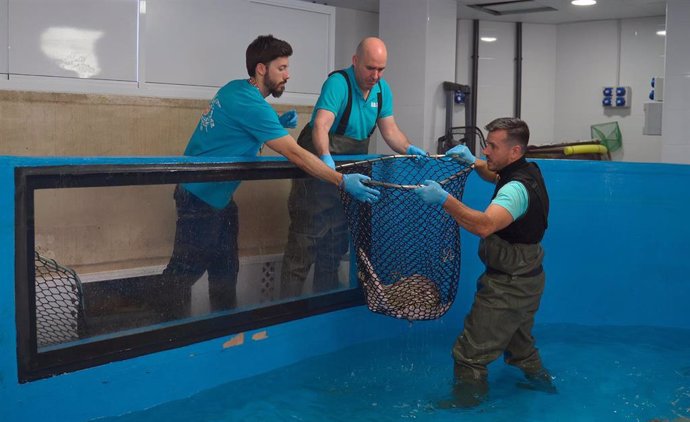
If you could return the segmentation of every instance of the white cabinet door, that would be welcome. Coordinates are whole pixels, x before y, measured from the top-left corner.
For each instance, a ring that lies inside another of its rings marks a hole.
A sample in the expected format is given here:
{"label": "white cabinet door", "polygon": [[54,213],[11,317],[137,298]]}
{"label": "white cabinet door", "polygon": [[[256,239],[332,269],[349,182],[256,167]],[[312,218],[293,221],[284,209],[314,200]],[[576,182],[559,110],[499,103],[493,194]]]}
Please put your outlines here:
{"label": "white cabinet door", "polygon": [[7,32],[8,24],[8,0],[0,0],[0,74],[8,74],[8,57],[9,53],[8,48],[8,30]]}
{"label": "white cabinet door", "polygon": [[245,0],[148,0],[143,33],[144,63],[145,82],[219,87],[230,80],[239,78],[246,74],[244,55],[247,46],[252,40],[252,33],[246,31],[248,4]]}
{"label": "white cabinet door", "polygon": [[11,74],[132,81],[137,80],[137,46],[138,0],[9,0],[9,46],[9,70]]}
{"label": "white cabinet door", "polygon": [[335,13],[332,7],[295,1],[277,0],[264,1],[258,0],[148,0],[143,36],[145,82],[154,83],[219,87],[231,80],[248,77],[245,61],[246,47],[259,35],[271,34],[290,43],[294,51],[290,61],[291,79],[287,86],[287,92],[317,94],[333,63]]}

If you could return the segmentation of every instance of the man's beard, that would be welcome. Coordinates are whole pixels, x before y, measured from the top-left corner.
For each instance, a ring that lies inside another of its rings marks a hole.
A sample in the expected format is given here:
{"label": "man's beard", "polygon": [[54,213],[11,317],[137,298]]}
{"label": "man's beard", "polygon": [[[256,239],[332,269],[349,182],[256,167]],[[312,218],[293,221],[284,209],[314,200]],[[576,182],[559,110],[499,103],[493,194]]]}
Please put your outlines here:
{"label": "man's beard", "polygon": [[282,82],[275,82],[275,83],[269,80],[268,82],[269,82],[267,86],[269,90],[269,92],[273,97],[278,98],[282,95],[285,89],[285,84]]}

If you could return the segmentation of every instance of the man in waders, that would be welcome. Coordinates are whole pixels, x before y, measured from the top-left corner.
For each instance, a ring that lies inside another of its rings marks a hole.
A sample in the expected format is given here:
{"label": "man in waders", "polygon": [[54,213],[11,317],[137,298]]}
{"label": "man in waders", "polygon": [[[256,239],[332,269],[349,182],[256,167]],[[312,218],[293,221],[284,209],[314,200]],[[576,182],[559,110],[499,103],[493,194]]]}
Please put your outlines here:
{"label": "man in waders", "polygon": [[522,370],[527,380],[519,386],[550,392],[556,392],[550,375],[543,366],[531,332],[545,283],[545,277],[542,266],[544,252],[540,243],[547,227],[549,200],[544,181],[537,164],[524,160],[530,133],[526,122],[513,118],[498,118],[487,125],[488,136],[484,153],[486,161],[475,158],[466,146],[460,145],[448,151],[446,155],[474,164],[481,178],[497,184],[491,202],[484,212],[469,208],[447,193],[435,181],[426,181],[415,191],[426,203],[442,206],[463,228],[480,237],[479,256],[487,268],[478,280],[474,303],[464,323],[464,329],[453,346],[454,368],[454,399],[451,406],[469,407],[479,404],[488,394],[487,365],[503,354],[505,362]]}
{"label": "man in waders", "polygon": [[[393,96],[390,88],[382,77],[387,61],[387,51],[383,40],[370,36],[361,41],[352,60],[352,67],[331,73],[324,83],[310,121],[304,128],[298,138],[299,145],[320,157],[323,162],[334,169],[335,164],[331,154],[342,155],[368,154],[369,139],[377,124],[384,140],[397,154],[426,155],[425,151],[411,144],[406,135],[400,130],[393,116]],[[288,298],[300,295],[309,270],[314,264],[313,293],[319,293],[339,288],[338,271],[341,258],[348,250],[348,229],[337,189],[316,179],[295,179],[293,183],[288,202],[291,223],[281,271],[281,298]]]}
{"label": "man in waders", "polygon": [[[256,38],[246,49],[246,66],[249,77],[230,81],[218,91],[201,117],[184,152],[185,156],[225,159],[229,157],[256,157],[264,144],[279,153],[306,172],[337,191],[338,186],[358,200],[372,202],[377,200],[379,192],[364,184],[370,177],[358,174],[343,175],[324,165],[323,161],[298,145],[285,128],[295,116],[289,112],[279,117],[266,99],[269,95],[277,98],[281,96],[290,77],[288,60],[293,51],[289,43],[269,35],[263,35]],[[239,268],[238,249],[239,215],[233,196],[241,180],[230,181],[181,183],[176,187],[174,195],[177,212],[177,220],[173,253],[160,281],[156,307],[162,318],[166,320],[189,316],[191,308],[191,286],[207,271],[209,299],[212,312],[234,308],[237,303],[236,285]]]}

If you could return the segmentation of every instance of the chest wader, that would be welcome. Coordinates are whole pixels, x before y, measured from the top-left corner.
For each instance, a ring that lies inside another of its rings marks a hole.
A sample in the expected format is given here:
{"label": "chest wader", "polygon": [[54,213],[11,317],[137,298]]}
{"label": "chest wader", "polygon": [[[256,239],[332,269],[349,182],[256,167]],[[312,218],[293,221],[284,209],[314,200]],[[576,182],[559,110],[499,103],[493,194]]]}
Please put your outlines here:
{"label": "chest wader", "polygon": [[[293,179],[288,202],[289,215],[291,220],[281,273],[281,298],[299,296],[310,267],[314,264],[313,289],[314,293],[336,289],[338,285],[338,270],[341,258],[348,250],[348,230],[339,194],[338,188],[332,184],[312,178]],[[343,155],[359,155],[368,153],[369,140],[357,141],[341,135],[329,134],[329,148],[332,154]],[[311,135],[312,129],[308,123],[298,137],[298,144],[311,152],[315,153]]]}
{"label": "chest wader", "polygon": [[453,348],[455,384],[454,390],[457,396],[467,395],[468,390],[476,397],[476,389],[488,392],[487,376],[488,372],[486,366],[503,354],[505,362],[521,369],[529,380],[550,377],[543,367],[531,333],[535,314],[538,309],[545,282],[545,277],[542,267],[544,253],[540,244],[511,244],[494,234],[480,241],[479,255],[487,270],[479,278],[473,306],[465,320],[463,333],[457,338]]}
{"label": "chest wader", "polygon": [[[341,259],[348,249],[348,229],[339,194],[338,188],[331,184],[312,178],[293,180],[288,202],[288,208],[291,221],[281,271],[281,299],[300,295],[310,267],[314,264],[313,293],[329,291],[337,288],[339,284],[338,271]],[[352,106],[351,82],[344,71],[335,71],[345,78],[348,88],[347,103],[335,133],[329,133],[329,150],[332,155],[360,155],[368,153],[369,140],[376,126],[377,117],[367,139],[356,140],[344,135],[348,124]],[[297,141],[299,145],[318,156],[313,143],[311,125],[307,124],[300,133]],[[378,114],[380,115],[382,104],[381,86],[379,82],[378,103]]]}
{"label": "chest wader", "polygon": [[159,295],[155,300],[163,307],[159,311],[164,320],[188,317],[191,311],[191,287],[206,271],[208,274],[208,291],[211,311],[227,310],[236,307],[236,287],[239,268],[237,235],[239,225],[237,205],[232,198],[223,210],[214,208],[178,184],[175,190],[174,196],[177,213],[177,219],[174,246],[170,260],[161,277]]}

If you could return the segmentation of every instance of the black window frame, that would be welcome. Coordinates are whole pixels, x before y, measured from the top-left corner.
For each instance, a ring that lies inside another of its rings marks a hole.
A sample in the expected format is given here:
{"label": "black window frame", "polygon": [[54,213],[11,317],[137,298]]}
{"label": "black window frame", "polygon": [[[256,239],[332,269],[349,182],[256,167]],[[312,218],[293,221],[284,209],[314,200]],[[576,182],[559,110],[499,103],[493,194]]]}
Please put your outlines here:
{"label": "black window frame", "polygon": [[255,161],[232,163],[113,164],[98,164],[15,167],[15,310],[17,338],[18,381],[22,383],[157,352],[289,321],[364,304],[361,287],[271,304],[257,308],[210,316],[206,319],[189,321],[182,320],[177,324],[166,324],[156,329],[113,336],[39,352],[37,347],[34,258],[35,238],[34,191],[44,189],[171,184],[183,182],[208,182],[212,181],[288,179],[310,177],[288,161]]}

